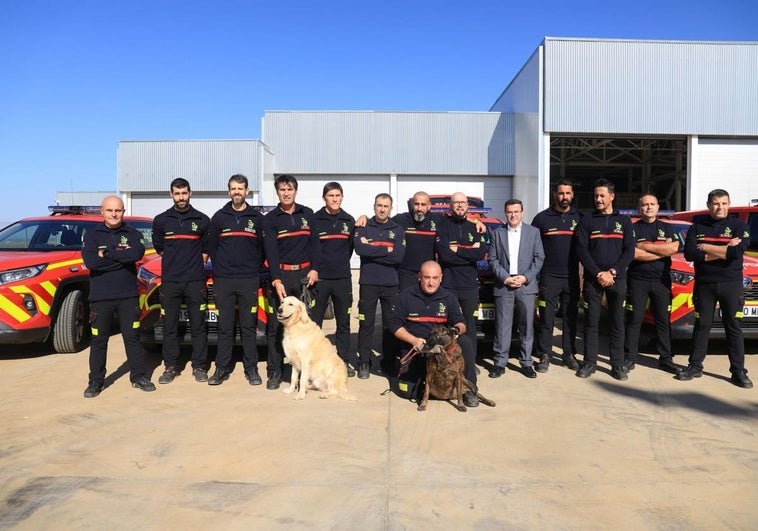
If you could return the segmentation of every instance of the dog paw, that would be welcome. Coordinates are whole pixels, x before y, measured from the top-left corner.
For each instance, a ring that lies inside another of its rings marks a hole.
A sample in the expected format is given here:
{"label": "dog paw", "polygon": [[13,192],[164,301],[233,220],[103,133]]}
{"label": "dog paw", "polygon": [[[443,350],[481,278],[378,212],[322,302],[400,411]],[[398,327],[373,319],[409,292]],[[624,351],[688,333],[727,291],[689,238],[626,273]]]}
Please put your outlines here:
{"label": "dog paw", "polygon": [[304,400],[305,398],[305,394],[301,394],[299,393],[293,398],[296,400]]}
{"label": "dog paw", "polygon": [[293,387],[290,387],[286,388],[282,391],[284,395],[285,394],[290,394],[294,392],[295,390],[295,388]]}
{"label": "dog paw", "polygon": [[417,411],[425,411],[426,409],[426,405],[420,405],[417,407]]}
{"label": "dog paw", "polygon": [[460,412],[465,412],[467,411],[467,407],[464,405],[460,405],[462,406],[457,406],[457,410]]}

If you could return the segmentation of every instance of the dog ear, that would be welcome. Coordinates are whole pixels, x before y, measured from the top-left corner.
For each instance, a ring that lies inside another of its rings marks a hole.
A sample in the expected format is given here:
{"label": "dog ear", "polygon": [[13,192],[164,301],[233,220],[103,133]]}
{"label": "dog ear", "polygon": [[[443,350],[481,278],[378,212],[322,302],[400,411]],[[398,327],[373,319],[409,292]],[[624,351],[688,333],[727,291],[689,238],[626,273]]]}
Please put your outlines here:
{"label": "dog ear", "polygon": [[299,312],[299,318],[302,323],[307,323],[311,320],[308,314],[307,308],[304,302],[298,299],[297,302],[298,302]]}

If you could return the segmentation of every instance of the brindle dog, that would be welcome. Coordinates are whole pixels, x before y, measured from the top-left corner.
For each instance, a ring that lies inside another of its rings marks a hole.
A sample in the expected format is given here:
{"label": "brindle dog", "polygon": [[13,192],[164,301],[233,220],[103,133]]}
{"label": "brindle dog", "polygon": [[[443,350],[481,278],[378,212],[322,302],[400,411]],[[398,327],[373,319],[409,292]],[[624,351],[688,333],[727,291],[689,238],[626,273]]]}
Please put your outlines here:
{"label": "brindle dog", "polygon": [[464,375],[464,361],[455,330],[442,326],[435,326],[431,332],[425,346],[420,353],[427,356],[425,387],[423,397],[417,408],[418,411],[425,411],[430,395],[436,398],[450,401],[457,398],[457,409],[462,412],[468,411],[463,402],[463,394],[469,390],[475,393],[480,402],[491,407],[495,406],[494,402],[482,396],[475,385],[466,379]]}

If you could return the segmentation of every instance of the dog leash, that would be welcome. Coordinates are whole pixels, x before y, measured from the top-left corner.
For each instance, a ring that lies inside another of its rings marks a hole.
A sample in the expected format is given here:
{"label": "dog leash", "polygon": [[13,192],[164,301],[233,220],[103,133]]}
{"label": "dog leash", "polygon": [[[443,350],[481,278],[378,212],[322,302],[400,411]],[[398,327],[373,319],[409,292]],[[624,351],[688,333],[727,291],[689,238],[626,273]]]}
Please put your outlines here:
{"label": "dog leash", "polygon": [[419,354],[420,351],[415,347],[413,347],[400,359],[400,368],[398,374],[398,378],[402,374],[403,368],[407,366],[414,357]]}

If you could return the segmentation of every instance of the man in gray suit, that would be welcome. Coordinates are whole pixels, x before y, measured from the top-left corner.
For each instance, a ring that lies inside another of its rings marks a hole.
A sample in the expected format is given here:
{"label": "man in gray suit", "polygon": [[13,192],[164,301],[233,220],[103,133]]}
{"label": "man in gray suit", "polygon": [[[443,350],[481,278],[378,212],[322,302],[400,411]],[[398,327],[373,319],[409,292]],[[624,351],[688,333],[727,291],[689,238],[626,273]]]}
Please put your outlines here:
{"label": "man in gray suit", "polygon": [[529,378],[537,378],[531,354],[534,336],[534,315],[536,298],[539,292],[537,278],[545,258],[539,229],[522,222],[523,214],[523,203],[517,199],[511,199],[505,202],[506,227],[502,227],[494,231],[490,247],[489,261],[490,267],[494,274],[494,293],[496,308],[496,332],[494,346],[494,365],[488,376],[495,379],[503,374],[508,361],[514,320],[516,321],[520,345],[520,355],[519,360],[522,373]]}

